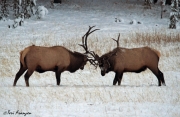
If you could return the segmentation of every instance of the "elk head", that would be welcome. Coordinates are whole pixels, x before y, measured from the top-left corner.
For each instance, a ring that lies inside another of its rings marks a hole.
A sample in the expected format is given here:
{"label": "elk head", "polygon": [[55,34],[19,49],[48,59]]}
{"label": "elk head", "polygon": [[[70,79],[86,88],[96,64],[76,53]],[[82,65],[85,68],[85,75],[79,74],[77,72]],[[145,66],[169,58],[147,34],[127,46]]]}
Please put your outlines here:
{"label": "elk head", "polygon": [[94,51],[89,51],[87,43],[87,39],[89,35],[97,30],[101,30],[100,29],[96,29],[92,30],[92,28],[96,27],[94,26],[91,27],[90,25],[88,30],[82,38],[82,44],[79,44],[80,46],[84,48],[85,52],[84,55],[86,56],[86,60],[84,64],[81,68],[82,70],[84,67],[84,66],[88,60],[92,65],[94,65],[96,68],[98,65],[98,63],[96,62],[99,57],[97,54],[96,55]]}
{"label": "elk head", "polygon": [[116,40],[117,45],[117,48],[116,48],[112,51],[101,56],[98,60],[99,66],[101,70],[101,75],[103,76],[110,71],[111,67],[110,60],[113,56],[116,56],[117,50],[117,49],[119,46],[119,41],[120,35],[119,33],[118,38],[117,40],[114,39],[112,38],[115,42]]}

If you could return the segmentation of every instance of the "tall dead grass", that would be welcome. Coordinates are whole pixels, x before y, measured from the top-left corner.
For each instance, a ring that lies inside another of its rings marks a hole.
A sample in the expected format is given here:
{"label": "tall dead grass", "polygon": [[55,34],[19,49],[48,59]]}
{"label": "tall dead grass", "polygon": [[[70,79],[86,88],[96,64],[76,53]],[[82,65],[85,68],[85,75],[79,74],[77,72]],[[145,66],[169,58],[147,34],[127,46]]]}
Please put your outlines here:
{"label": "tall dead grass", "polygon": [[[27,41],[27,42],[23,44],[21,38],[17,38],[17,40],[11,42],[3,45],[0,48],[0,67],[3,68],[0,72],[1,72],[1,76],[14,76],[15,72],[17,72],[18,71],[19,67],[19,52],[28,46],[34,44],[38,46],[48,46],[61,45],[71,50],[72,51],[77,51],[83,53],[85,52],[82,47],[81,47],[77,44],[81,44],[82,42],[81,38],[78,37],[59,42],[59,39],[56,39],[55,35],[51,34],[46,36],[45,36],[40,39],[31,39]],[[176,61],[180,54],[180,34],[177,32],[170,32],[172,33],[154,31],[150,33],[146,32],[142,33],[143,32],[138,32],[127,34],[122,34],[120,38],[120,47],[132,48],[136,47],[149,46],[154,48],[155,49],[159,50],[162,56],[167,57],[173,58],[173,61]],[[118,34],[111,37],[103,37],[103,35],[94,35],[90,36],[88,40],[88,44],[89,50],[96,52],[99,56],[111,50],[116,47],[116,42],[115,42],[110,38],[117,38]],[[172,65],[175,63],[171,63],[171,67],[173,67]],[[7,71],[13,71],[8,73]],[[13,69],[15,68],[13,67],[18,68],[18,69]],[[175,65],[180,65],[176,62],[177,64]]]}
{"label": "tall dead grass", "polygon": [[167,57],[174,56],[178,56],[180,53],[180,47],[179,49],[180,43],[180,34],[177,32],[171,32],[171,33],[154,31],[150,33],[134,33],[130,34],[130,38],[131,38],[130,42],[126,42],[128,43],[132,43],[130,44],[136,46],[134,47],[144,46],[148,46],[153,48],[159,50],[162,56]]}
{"label": "tall dead grass", "polygon": [[155,31],[154,31],[150,33],[145,32],[139,33],[141,32],[135,33],[130,34],[132,39],[132,43],[138,44],[151,46],[159,44],[157,45],[160,45],[165,46],[171,44],[175,44],[179,42],[180,42],[180,34],[176,32],[177,33],[173,32],[168,34],[163,32]]}

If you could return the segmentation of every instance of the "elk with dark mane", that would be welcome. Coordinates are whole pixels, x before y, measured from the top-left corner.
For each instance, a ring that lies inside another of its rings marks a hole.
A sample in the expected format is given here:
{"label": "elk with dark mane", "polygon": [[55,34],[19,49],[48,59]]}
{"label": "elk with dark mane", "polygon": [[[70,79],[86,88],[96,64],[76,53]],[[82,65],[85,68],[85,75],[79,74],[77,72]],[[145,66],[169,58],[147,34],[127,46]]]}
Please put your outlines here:
{"label": "elk with dark mane", "polygon": [[26,86],[29,86],[29,78],[33,73],[35,71],[42,73],[47,71],[51,71],[55,72],[56,79],[57,83],[57,85],[60,85],[60,81],[61,81],[60,77],[62,72],[67,71],[74,72],[79,69],[83,69],[87,62],[88,61],[92,64],[94,64],[92,59],[89,59],[88,54],[91,53],[88,49],[87,44],[87,37],[93,32],[100,29],[91,30],[94,26],[90,27],[89,26],[89,30],[86,33],[82,38],[82,43],[84,44],[80,45],[85,49],[86,53],[73,52],[69,50],[64,47],[60,46],[46,47],[37,46],[33,45],[26,48],[22,51],[20,53],[20,69],[16,75],[15,77],[13,86],[16,86],[16,84],[21,75],[27,70],[27,71],[24,76],[25,80]]}
{"label": "elk with dark mane", "polygon": [[119,41],[120,33],[117,40],[113,39],[114,40],[117,42],[117,47],[111,51],[105,54],[98,58],[95,59],[98,60],[98,64],[101,70],[101,75],[103,76],[107,73],[111,71],[114,71],[115,73],[115,77],[113,81],[113,85],[116,85],[117,81],[120,86],[123,74],[123,73],[128,72],[132,72],[139,73],[147,69],[147,68],[151,70],[153,74],[157,77],[158,81],[158,85],[161,86],[161,83],[166,86],[164,78],[163,73],[159,70],[158,65],[160,55],[159,51],[156,50],[149,47],[134,48],[130,49],[124,48],[119,47]]}

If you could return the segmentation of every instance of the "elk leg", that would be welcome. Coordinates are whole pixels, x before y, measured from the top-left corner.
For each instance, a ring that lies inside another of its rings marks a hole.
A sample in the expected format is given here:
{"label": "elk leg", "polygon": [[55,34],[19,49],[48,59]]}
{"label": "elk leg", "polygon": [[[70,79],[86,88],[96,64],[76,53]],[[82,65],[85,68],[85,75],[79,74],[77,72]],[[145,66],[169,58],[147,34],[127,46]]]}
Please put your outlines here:
{"label": "elk leg", "polygon": [[158,80],[158,86],[161,86],[161,78],[160,80],[159,75],[154,73],[156,76]]}
{"label": "elk leg", "polygon": [[117,81],[117,80],[116,76],[113,81],[113,85],[116,85]]}
{"label": "elk leg", "polygon": [[20,69],[16,75],[14,81],[13,86],[16,86],[16,84],[21,75],[28,69],[22,67],[22,66],[21,64]]}
{"label": "elk leg", "polygon": [[165,82],[163,73],[158,69],[158,73],[159,73],[158,77],[161,79],[161,83],[165,86],[166,86],[166,83]]}
{"label": "elk leg", "polygon": [[[162,77],[161,79],[162,74],[161,76],[158,68],[156,69],[149,68],[157,78],[158,80],[158,86],[161,86],[161,81]],[[161,73],[162,73],[162,72],[161,71]]]}
{"label": "elk leg", "polygon": [[60,75],[61,77],[61,72],[57,71],[56,72],[56,77],[57,85],[60,85],[60,80],[61,82]]}
{"label": "elk leg", "polygon": [[25,75],[24,77],[25,79],[26,86],[29,87],[29,78],[33,73],[35,71],[31,70],[28,70]]}
{"label": "elk leg", "polygon": [[121,73],[119,76],[118,81],[118,85],[121,85],[121,82],[123,74]]}
{"label": "elk leg", "polygon": [[121,84],[122,76],[124,74],[120,73],[116,73],[115,77],[113,81],[113,85],[116,85],[117,81],[119,86]]}

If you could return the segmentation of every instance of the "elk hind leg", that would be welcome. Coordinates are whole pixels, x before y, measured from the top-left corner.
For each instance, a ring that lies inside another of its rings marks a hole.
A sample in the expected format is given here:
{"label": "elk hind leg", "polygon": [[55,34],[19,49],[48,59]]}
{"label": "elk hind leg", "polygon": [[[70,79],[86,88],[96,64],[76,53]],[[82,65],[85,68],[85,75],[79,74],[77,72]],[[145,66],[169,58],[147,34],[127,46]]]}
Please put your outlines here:
{"label": "elk hind leg", "polygon": [[158,73],[159,73],[158,77],[161,79],[161,83],[165,86],[166,86],[166,83],[165,82],[163,73],[158,69]]}
{"label": "elk hind leg", "polygon": [[160,87],[162,83],[165,87],[166,86],[163,73],[158,69],[158,72],[156,73],[155,74],[158,79],[159,85]]}
{"label": "elk hind leg", "polygon": [[34,70],[29,70],[29,68],[24,77],[25,79],[26,86],[29,87],[29,77],[33,74]]}
{"label": "elk hind leg", "polygon": [[165,84],[164,77],[162,72],[160,71],[158,67],[157,68],[153,69],[155,68],[149,68],[157,78],[158,80],[158,86],[161,86],[161,82],[162,82],[164,86]]}
{"label": "elk hind leg", "polygon": [[14,81],[13,86],[16,86],[16,84],[21,75],[28,69],[26,67],[25,69],[22,65],[22,63],[20,67],[20,68],[15,77]]}

